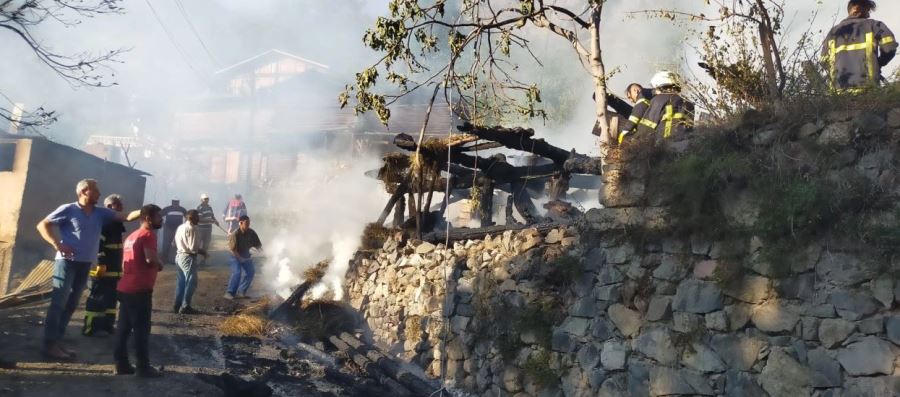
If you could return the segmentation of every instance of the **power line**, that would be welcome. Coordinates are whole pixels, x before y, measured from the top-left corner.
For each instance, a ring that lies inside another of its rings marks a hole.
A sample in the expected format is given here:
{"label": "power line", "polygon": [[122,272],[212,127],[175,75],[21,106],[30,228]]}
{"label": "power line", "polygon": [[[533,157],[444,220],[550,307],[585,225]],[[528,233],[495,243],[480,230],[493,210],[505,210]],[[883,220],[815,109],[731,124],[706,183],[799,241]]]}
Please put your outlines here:
{"label": "power line", "polygon": [[220,65],[216,58],[211,52],[197,31],[181,1],[179,0],[174,0],[181,14],[189,26],[195,37],[201,45],[207,55],[216,67]]}
{"label": "power line", "polygon": [[150,9],[155,19],[159,25],[164,31],[176,50],[181,56],[186,64],[200,77],[203,79],[207,78],[191,63],[187,54],[184,50],[178,43],[174,35],[165,25],[157,12],[150,2],[149,0],[144,0]]}

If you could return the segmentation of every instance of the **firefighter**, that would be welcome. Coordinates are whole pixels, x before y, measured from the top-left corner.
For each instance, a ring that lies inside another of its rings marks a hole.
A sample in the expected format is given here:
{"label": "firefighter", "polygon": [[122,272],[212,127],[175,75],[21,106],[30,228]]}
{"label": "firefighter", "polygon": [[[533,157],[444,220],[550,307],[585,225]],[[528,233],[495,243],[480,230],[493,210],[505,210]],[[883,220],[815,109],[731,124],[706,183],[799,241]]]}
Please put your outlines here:
{"label": "firefighter", "polygon": [[693,104],[681,97],[681,87],[680,80],[675,73],[668,71],[662,71],[653,76],[651,83],[657,94],[650,101],[648,108],[641,120],[637,123],[636,134],[652,134],[658,138],[667,139],[680,136],[693,129]]}
{"label": "firefighter", "polygon": [[650,105],[650,100],[653,96],[652,91],[645,90],[642,86],[636,83],[631,83],[626,90],[626,96],[634,105],[631,110],[628,119],[623,120],[620,131],[618,135],[618,143],[621,144],[626,135],[634,131],[644,116]]}
{"label": "firefighter", "polygon": [[[113,333],[116,318],[117,294],[116,290],[121,274],[123,243],[123,234],[126,230],[123,223],[115,221],[104,224],[101,234],[98,258],[98,262],[89,273],[91,283],[89,296],[85,306],[85,318],[82,333],[86,336],[96,336],[98,332]],[[104,199],[104,206],[120,213],[123,208],[122,199],[119,195],[113,194]]]}
{"label": "firefighter", "polygon": [[895,56],[898,45],[893,34],[884,23],[870,18],[870,13],[876,9],[876,3],[871,0],[850,0],[847,6],[849,16],[831,29],[823,44],[822,55],[828,65],[831,88],[836,93],[858,93],[865,89],[876,87],[882,82],[881,68],[888,64]]}

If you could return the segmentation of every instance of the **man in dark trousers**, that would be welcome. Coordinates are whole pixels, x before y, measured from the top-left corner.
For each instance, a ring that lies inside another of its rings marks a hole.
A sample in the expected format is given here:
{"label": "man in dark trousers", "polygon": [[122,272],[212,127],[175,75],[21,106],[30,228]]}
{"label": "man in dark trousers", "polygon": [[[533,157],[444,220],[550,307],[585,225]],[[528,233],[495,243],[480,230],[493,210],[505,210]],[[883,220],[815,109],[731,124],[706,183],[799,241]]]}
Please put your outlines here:
{"label": "man in dark trousers", "polygon": [[180,205],[180,200],[174,198],[170,205],[162,209],[163,225],[162,235],[160,237],[162,243],[161,248],[161,259],[166,263],[174,263],[175,259],[176,250],[174,246],[174,237],[177,229],[184,221],[187,210]]}
{"label": "man in dark trousers", "polygon": [[[160,377],[161,373],[149,365],[149,338],[151,325],[152,303],[152,295],[158,273],[162,270],[162,264],[157,253],[157,240],[153,230],[161,229],[162,223],[161,210],[158,206],[150,204],[141,208],[141,227],[128,236],[124,243],[123,258],[123,274],[117,288],[119,293],[120,313],[116,329],[114,359],[116,375],[136,374],[140,377]],[[133,332],[137,363],[136,369],[130,364],[128,356],[128,339]]]}
{"label": "man in dark trousers", "polygon": [[887,65],[895,56],[898,44],[891,30],[882,22],[870,18],[870,13],[876,9],[876,3],[871,0],[850,0],[847,5],[848,17],[832,28],[823,43],[822,54],[828,64],[830,81],[832,90],[839,93],[858,93],[865,89],[877,87],[882,81],[881,68]]}
{"label": "man in dark trousers", "polygon": [[[215,216],[214,211],[209,203],[209,197],[205,192],[201,196],[201,202],[197,209],[199,216],[199,222],[197,227],[199,234],[200,244],[200,248],[204,251],[208,252],[211,242],[212,226],[215,225],[221,227]],[[207,256],[201,256],[199,263],[201,264],[205,264]]]}
{"label": "man in dark trousers", "polygon": [[[109,222],[102,227],[98,257],[98,262],[90,272],[91,283],[89,296],[85,305],[85,318],[82,333],[86,336],[93,336],[102,333],[113,334],[117,310],[117,295],[116,288],[121,275],[123,234],[126,230],[122,222]],[[104,201],[104,207],[120,213],[123,208],[121,197],[116,193],[107,197]]]}

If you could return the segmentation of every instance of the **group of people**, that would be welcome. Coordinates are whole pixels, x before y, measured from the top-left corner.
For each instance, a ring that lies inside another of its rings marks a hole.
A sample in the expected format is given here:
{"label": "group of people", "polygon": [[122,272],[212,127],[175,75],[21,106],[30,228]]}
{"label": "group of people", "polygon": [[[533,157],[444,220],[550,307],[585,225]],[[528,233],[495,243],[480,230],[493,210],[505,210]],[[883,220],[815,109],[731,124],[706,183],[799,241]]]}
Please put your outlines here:
{"label": "group of people", "polygon": [[[877,8],[873,0],[849,0],[847,6],[848,17],[832,28],[823,42],[821,54],[828,69],[829,88],[836,93],[855,94],[880,85],[885,80],[880,70],[895,57],[898,44],[891,30],[882,22],[871,18],[871,13]],[[626,88],[626,97],[631,104],[613,95],[607,95],[607,102],[619,115],[610,119],[610,127],[606,133],[595,127],[594,134],[600,136],[602,158],[606,158],[605,154],[613,143],[621,143],[630,136],[652,134],[656,137],[666,139],[679,136],[692,129],[694,121],[694,105],[681,96],[681,80],[674,72],[660,70],[651,80],[652,90],[646,89],[636,82]]]}
{"label": "group of people", "polygon": [[[123,213],[122,197],[116,194],[108,196],[99,207],[100,190],[96,180],[84,179],[75,186],[77,201],[60,206],[36,226],[42,238],[56,250],[51,299],[44,324],[43,356],[57,360],[73,360],[77,354],[62,343],[69,322],[90,279],[91,291],[85,305],[85,321],[81,332],[87,336],[103,333],[115,334],[115,349],[113,354],[116,375],[136,374],[142,377],[159,377],[161,373],[149,365],[149,341],[152,307],[152,298],[157,276],[165,262],[159,254],[157,231],[163,227],[163,219],[177,212],[177,199],[167,210],[153,204],[144,205],[140,210]],[[176,279],[174,313],[193,314],[197,312],[190,304],[198,284],[197,269],[207,256],[211,239],[212,225],[219,225],[209,204],[209,197],[204,193],[197,209],[186,210],[171,239],[175,247]],[[232,273],[227,287],[226,298],[245,297],[253,279],[254,268],[250,249],[263,250],[257,233],[250,227],[250,220],[240,195],[236,195],[225,210]],[[128,353],[128,342],[133,333],[137,366],[131,366]],[[126,230],[124,222],[139,221],[140,227],[122,240]]]}

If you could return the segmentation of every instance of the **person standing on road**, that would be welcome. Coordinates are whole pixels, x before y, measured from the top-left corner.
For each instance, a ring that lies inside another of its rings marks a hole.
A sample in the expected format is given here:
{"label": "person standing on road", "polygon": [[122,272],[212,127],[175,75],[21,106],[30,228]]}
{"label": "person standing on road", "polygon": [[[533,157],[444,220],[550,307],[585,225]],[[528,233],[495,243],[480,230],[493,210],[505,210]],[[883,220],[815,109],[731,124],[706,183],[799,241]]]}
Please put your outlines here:
{"label": "person standing on road", "polygon": [[[161,377],[161,373],[149,365],[149,340],[152,310],[152,295],[158,273],[162,270],[162,263],[157,252],[157,239],[154,231],[162,227],[161,207],[151,204],[143,207],[140,212],[141,222],[140,228],[128,236],[124,243],[123,259],[123,274],[118,286],[120,305],[120,314],[116,330],[114,355],[116,375],[136,374],[140,377]],[[130,364],[128,356],[128,339],[133,332],[137,363],[136,368]]]}
{"label": "person standing on road", "polygon": [[[200,249],[208,253],[211,241],[212,227],[215,224],[221,228],[221,226],[215,217],[214,211],[209,204],[209,197],[205,192],[201,196],[201,202],[197,209],[199,217],[199,223],[197,226],[197,230],[199,234],[200,245]],[[202,266],[206,262],[208,255],[206,255],[201,258],[200,263]]]}
{"label": "person standing on road", "polygon": [[201,246],[201,239],[199,235],[199,215],[197,210],[188,210],[187,219],[175,232],[175,243],[177,248],[176,261],[177,266],[176,273],[177,283],[175,291],[175,299],[173,312],[184,314],[195,314],[196,312],[191,306],[192,297],[197,287],[197,267],[199,263],[198,254],[205,257],[207,253]]}
{"label": "person standing on road", "polygon": [[229,235],[233,233],[238,229],[239,219],[244,216],[248,216],[247,208],[240,194],[235,194],[233,199],[230,200],[224,211],[224,219],[226,223],[226,231]]}
{"label": "person standing on road", "polygon": [[[111,335],[114,331],[118,302],[116,288],[121,275],[123,234],[127,231],[122,222],[108,222],[102,229],[100,239],[100,245],[97,265],[89,272],[91,283],[89,296],[85,304],[85,319],[82,334],[86,336],[94,336],[101,332]],[[119,212],[123,209],[122,198],[117,194],[113,194],[104,199],[104,207]]]}
{"label": "person standing on road", "polygon": [[[239,225],[237,230],[229,235],[229,248],[231,252],[231,256],[229,260],[232,272],[227,291],[224,297],[227,299],[234,299],[235,297],[246,298],[255,272],[254,265],[251,258],[250,249],[254,248],[262,252],[262,245],[256,232],[250,228],[250,218],[245,215],[239,218]],[[244,274],[242,279],[242,270]]]}
{"label": "person standing on road", "polygon": [[184,223],[184,218],[187,211],[184,207],[180,206],[180,200],[174,198],[170,205],[162,209],[163,225],[163,229],[160,238],[162,242],[160,249],[161,253],[161,258],[164,263],[173,263],[175,259],[174,238],[175,231],[180,225]]}
{"label": "person standing on road", "polygon": [[61,342],[69,322],[79,302],[87,283],[91,265],[97,261],[99,242],[103,226],[111,222],[131,221],[139,217],[140,211],[134,211],[128,215],[106,208],[96,206],[101,194],[96,179],[85,179],[78,182],[75,190],[77,197],[77,202],[62,205],[37,224],[37,229],[43,239],[57,252],[52,281],[53,289],[44,324],[44,333],[42,354],[49,359],[70,360],[75,358],[75,353],[63,346]]}

